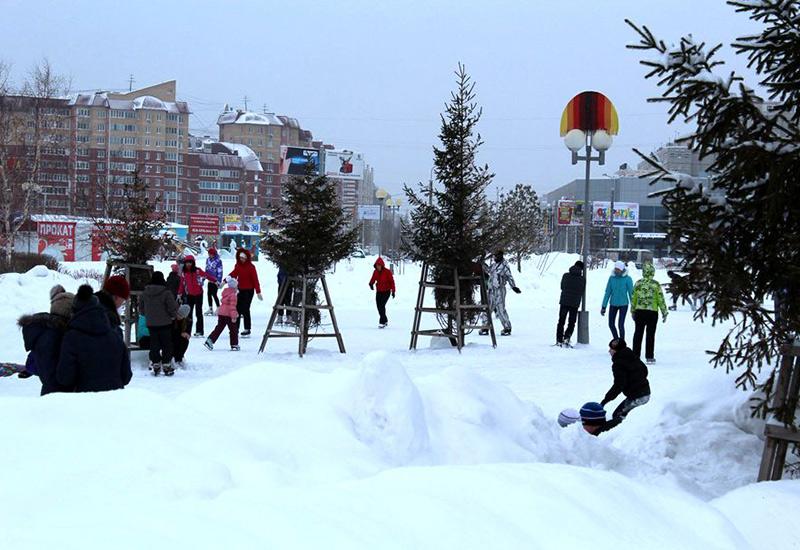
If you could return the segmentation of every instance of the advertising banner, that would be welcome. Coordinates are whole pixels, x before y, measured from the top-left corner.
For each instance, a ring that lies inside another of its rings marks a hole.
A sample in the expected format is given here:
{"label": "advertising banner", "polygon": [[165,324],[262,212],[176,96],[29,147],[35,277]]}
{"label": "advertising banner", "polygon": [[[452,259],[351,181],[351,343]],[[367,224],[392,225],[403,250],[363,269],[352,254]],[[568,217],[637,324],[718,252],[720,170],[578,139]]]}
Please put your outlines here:
{"label": "advertising banner", "polygon": [[345,151],[325,150],[325,176],[332,177],[350,179],[362,179],[364,171],[364,160],[362,154],[350,151]]}
{"label": "advertising banner", "polygon": [[320,172],[320,151],[317,149],[297,147],[287,147],[285,146],[281,148],[281,174],[303,176],[307,174],[307,165],[312,164],[311,175],[317,176]]}
{"label": "advertising banner", "polygon": [[220,223],[219,222],[219,216],[211,214],[193,214],[189,216],[189,234],[196,236],[200,235],[207,236],[215,236],[219,234]]}
{"label": "advertising banner", "polygon": [[[614,202],[613,227],[624,227],[639,228],[639,203],[618,202]],[[610,201],[593,201],[592,224],[595,226],[608,226],[609,222],[609,217]]]}
{"label": "advertising banner", "polygon": [[584,200],[559,200],[557,206],[556,214],[557,218],[557,225],[562,226],[581,226],[583,223],[583,210]]}
{"label": "advertising banner", "polygon": [[380,220],[380,205],[358,205],[357,213],[358,215],[358,219],[365,220]]}
{"label": "advertising banner", "polygon": [[240,215],[232,214],[226,214],[223,219],[223,231],[242,231],[242,220]]}
{"label": "advertising banner", "polygon": [[107,244],[108,239],[107,237],[109,232],[113,230],[119,224],[103,224],[102,227],[92,226],[90,235],[91,245],[91,253],[92,261],[102,261],[108,259],[109,254]]}
{"label": "advertising banner", "polygon": [[37,249],[39,254],[45,254],[55,258],[57,261],[75,261],[75,234],[76,222],[47,222],[39,221],[37,225],[38,244]]}

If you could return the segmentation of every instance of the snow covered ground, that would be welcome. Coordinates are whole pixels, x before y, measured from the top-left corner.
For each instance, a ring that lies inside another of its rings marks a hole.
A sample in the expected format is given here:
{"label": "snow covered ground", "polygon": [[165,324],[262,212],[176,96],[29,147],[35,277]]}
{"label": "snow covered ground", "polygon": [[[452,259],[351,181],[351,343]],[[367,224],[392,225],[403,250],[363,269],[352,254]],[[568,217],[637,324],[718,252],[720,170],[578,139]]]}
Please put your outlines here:
{"label": "snow covered ground", "polygon": [[[471,335],[463,353],[422,342],[417,352],[407,351],[420,269],[410,265],[397,278],[398,298],[389,302],[390,327],[379,331],[373,298],[367,286],[373,258],[340,264],[328,280],[348,353],[339,355],[332,339],[311,340],[307,356],[298,358],[295,339],[271,340],[263,356],[256,353],[276,288],[274,267],[263,261],[258,264],[266,301],[254,303],[256,338],[242,341],[242,352],[228,352],[226,333],[211,353],[195,338],[187,355],[188,367],[171,378],[149,376],[144,352],[134,353],[134,378],[127,390],[102,394],[55,394],[40,399],[38,379],[0,378],[0,436],[4,466],[0,472],[0,548],[454,548],[799,548],[800,528],[794,518],[800,502],[800,482],[754,483],[761,451],[761,424],[749,418],[747,395],[733,388],[733,378],[709,368],[704,350],[716,347],[725,328],[694,323],[686,305],[658,327],[657,364],[649,368],[653,399],[613,431],[594,439],[577,426],[561,429],[554,422],[559,410],[602,398],[612,379],[606,345],[611,335],[598,312],[607,272],[590,273],[591,345],[570,350],[553,347],[560,276],[576,258],[558,254],[542,274],[539,258],[528,262],[516,279],[522,295],[509,294],[508,305],[515,331],[492,349],[487,338]],[[25,353],[15,321],[19,314],[47,309],[49,288],[58,281],[73,292],[80,282],[66,275],[41,272],[0,277],[0,341],[4,361],[24,362]],[[71,268],[101,269],[100,264],[70,264]]]}

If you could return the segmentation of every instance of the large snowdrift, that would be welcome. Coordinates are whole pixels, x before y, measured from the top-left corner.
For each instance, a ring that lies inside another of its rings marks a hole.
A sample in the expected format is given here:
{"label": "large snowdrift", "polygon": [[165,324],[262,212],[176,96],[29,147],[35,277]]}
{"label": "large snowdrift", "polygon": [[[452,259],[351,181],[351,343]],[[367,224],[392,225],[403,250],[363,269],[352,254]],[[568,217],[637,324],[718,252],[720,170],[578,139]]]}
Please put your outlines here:
{"label": "large snowdrift", "polygon": [[[651,368],[652,402],[636,411],[617,429],[596,439],[575,425],[561,430],[554,421],[559,409],[601,397],[610,383],[604,319],[592,314],[592,345],[568,351],[551,347],[561,273],[575,258],[559,257],[543,275],[531,261],[516,281],[524,293],[508,300],[515,336],[501,339],[496,350],[473,334],[461,356],[449,348],[406,352],[418,270],[411,268],[398,278],[398,299],[389,304],[391,327],[379,332],[367,286],[371,259],[340,265],[329,283],[349,353],[340,356],[329,342],[312,341],[305,359],[296,358],[293,342],[270,342],[265,355],[256,355],[257,340],[246,341],[239,355],[220,349],[208,353],[194,339],[188,355],[189,367],[171,379],[149,377],[144,356],[137,353],[134,381],[124,392],[39,397],[36,380],[0,379],[0,428],[5,467],[0,474],[0,501],[8,504],[0,518],[0,548],[161,548],[565,548],[582,547],[709,548],[792,547],[800,534],[793,517],[800,495],[796,481],[753,485],[761,448],[759,424],[748,417],[747,395],[734,389],[732,379],[707,367],[702,351],[717,342],[721,330],[691,322],[689,310],[677,311],[659,331],[658,364]],[[37,269],[29,274],[0,276],[0,321],[7,329],[0,334],[6,360],[21,361],[25,356],[14,320],[20,314],[47,308],[47,289],[57,282],[74,291],[79,280]],[[596,303],[600,300],[606,274],[591,273],[590,294]],[[258,265],[266,295],[274,288],[275,269]],[[256,304],[256,326],[263,326],[268,308]]]}

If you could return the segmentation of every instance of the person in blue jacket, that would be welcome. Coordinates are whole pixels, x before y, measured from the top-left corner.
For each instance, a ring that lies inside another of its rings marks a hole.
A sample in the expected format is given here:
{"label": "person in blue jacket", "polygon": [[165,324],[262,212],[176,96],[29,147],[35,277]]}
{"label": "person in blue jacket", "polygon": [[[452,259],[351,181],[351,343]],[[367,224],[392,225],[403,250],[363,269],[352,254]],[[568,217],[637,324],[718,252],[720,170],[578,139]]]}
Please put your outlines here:
{"label": "person in blue jacket", "polygon": [[129,352],[118,329],[112,328],[105,310],[93,293],[92,287],[84,285],[78,289],[73,305],[72,316],[62,342],[59,361],[56,368],[56,379],[59,385],[77,392],[94,392],[121,389],[129,383],[132,377]]}
{"label": "person in blue jacket", "polygon": [[[627,268],[624,262],[618,260],[614,265],[614,272],[609,278],[607,284],[601,310],[601,315],[605,315],[607,306],[610,302],[610,307],[608,321],[613,338],[625,339],[625,331],[624,324],[630,302],[633,292],[633,283],[631,278],[627,273]],[[618,318],[618,330],[614,323]]]}

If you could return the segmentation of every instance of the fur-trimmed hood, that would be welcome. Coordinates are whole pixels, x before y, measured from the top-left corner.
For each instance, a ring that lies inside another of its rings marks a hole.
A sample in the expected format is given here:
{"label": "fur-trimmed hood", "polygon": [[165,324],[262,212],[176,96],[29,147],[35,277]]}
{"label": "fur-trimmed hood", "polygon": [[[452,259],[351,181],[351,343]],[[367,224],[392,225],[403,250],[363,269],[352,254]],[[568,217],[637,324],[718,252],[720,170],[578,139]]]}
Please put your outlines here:
{"label": "fur-trimmed hood", "polygon": [[45,312],[40,313],[23,315],[17,320],[17,325],[21,328],[36,324],[40,325],[44,328],[49,328],[65,330],[67,326],[69,319],[65,317]]}

